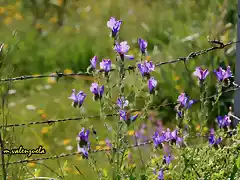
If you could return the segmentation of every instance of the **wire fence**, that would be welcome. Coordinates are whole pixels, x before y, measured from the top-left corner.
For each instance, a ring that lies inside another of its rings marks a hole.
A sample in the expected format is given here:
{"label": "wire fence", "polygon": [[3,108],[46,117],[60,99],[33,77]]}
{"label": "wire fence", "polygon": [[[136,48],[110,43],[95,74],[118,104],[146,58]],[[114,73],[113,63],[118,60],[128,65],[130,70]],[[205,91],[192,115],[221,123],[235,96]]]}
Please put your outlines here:
{"label": "wire fence", "polygon": [[[223,49],[231,45],[240,42],[238,41],[232,41],[225,44],[220,41],[216,40],[209,40],[207,41],[211,43],[219,46],[213,46],[209,48],[194,52],[191,52],[188,56],[184,57],[179,57],[178,59],[169,61],[156,63],[155,66],[158,67],[168,64],[171,64],[181,62],[185,62],[191,59],[193,59],[201,55],[208,53],[208,52],[220,49]],[[92,74],[88,72],[73,73],[65,74],[61,72],[55,72],[57,73],[46,75],[26,75],[18,77],[9,78],[3,79],[0,80],[2,82],[16,81],[33,79],[37,79],[51,77],[59,78],[63,77],[74,76],[92,76]],[[135,66],[130,66],[127,68],[124,69],[126,70],[132,70],[136,68]],[[103,72],[103,70],[98,70],[99,73]],[[115,71],[117,69],[111,69],[111,71]]]}
{"label": "wire fence", "polygon": [[[177,62],[182,62],[186,63],[189,60],[194,59],[199,56],[215,50],[222,49],[239,42],[240,41],[232,41],[225,44],[217,40],[209,40],[207,41],[214,45],[215,46],[213,46],[209,48],[194,52],[191,52],[188,56],[184,57],[180,57],[177,59],[164,62],[156,63],[155,66],[158,67],[168,64],[179,63]],[[69,74],[65,74],[60,72],[56,72],[55,74],[45,75],[26,75],[18,77],[8,78],[4,79],[0,79],[1,82],[9,82],[16,81],[33,79],[37,79],[51,77],[59,78],[63,77],[72,76],[92,76],[92,74],[87,72],[73,73]],[[72,118],[56,119],[52,120],[42,121],[38,121],[26,123],[16,124],[8,124],[0,126],[0,128],[15,127],[28,126],[35,125],[48,124],[50,125],[54,123],[73,121],[79,120],[87,118],[98,118],[101,116],[97,115],[95,116],[78,117]],[[40,158],[20,160],[18,161],[8,162],[5,164],[14,164],[34,162],[36,161],[43,160],[62,158],[71,156],[80,155],[82,154],[78,152],[74,153],[64,154]],[[240,85],[236,84],[238,83],[233,82],[231,87],[221,93],[223,94],[235,91],[239,89],[240,89]],[[150,140],[142,143],[138,143],[131,145],[127,146],[127,148],[133,148],[135,147],[148,145],[154,143]],[[179,102],[174,102],[176,103],[170,103],[159,105],[154,106],[150,106],[150,109],[154,109],[173,105],[177,104]],[[108,149],[91,150],[89,153],[94,153],[110,151],[117,150],[114,148],[110,148]],[[124,69],[127,70],[133,70],[137,67],[133,66],[127,66],[129,67]],[[114,116],[118,115],[118,113],[115,113],[111,114],[103,115],[107,117]],[[214,98],[216,94],[213,95],[205,98],[205,99],[209,99]],[[133,111],[132,112],[140,111],[143,109],[135,109],[129,111]],[[97,70],[100,74],[103,70]],[[111,71],[115,71],[117,69],[111,69]],[[201,100],[196,100],[197,103]],[[234,116],[233,113],[232,116]]]}

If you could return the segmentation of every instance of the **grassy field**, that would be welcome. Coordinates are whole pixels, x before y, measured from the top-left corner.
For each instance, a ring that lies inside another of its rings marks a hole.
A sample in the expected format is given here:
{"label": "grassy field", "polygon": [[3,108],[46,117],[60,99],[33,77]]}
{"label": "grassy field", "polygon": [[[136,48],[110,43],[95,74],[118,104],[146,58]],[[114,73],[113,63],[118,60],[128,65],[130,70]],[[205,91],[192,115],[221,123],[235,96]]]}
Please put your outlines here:
{"label": "grassy field", "polygon": [[[136,38],[141,37],[147,40],[149,56],[146,57],[155,63],[162,62],[186,56],[192,52],[208,48],[212,46],[207,40],[207,35],[212,39],[218,39],[226,43],[236,39],[236,1],[220,0],[180,0],[176,1],[162,0],[106,0],[102,1],[90,0],[79,1],[75,0],[32,1],[16,0],[0,0],[0,42],[5,43],[0,61],[1,70],[0,74],[2,79],[15,76],[53,73],[57,71],[68,73],[75,72],[85,72],[89,64],[89,60],[96,54],[100,59],[109,58],[114,62],[115,53],[112,49],[112,41],[109,37],[109,30],[106,24],[111,16],[123,20],[120,37],[121,40],[127,40],[131,48],[129,53],[138,56],[139,52]],[[4,102],[1,106],[2,111],[1,122],[5,121],[9,124],[23,123],[82,116],[99,115],[99,103],[92,101],[92,95],[89,89],[94,79],[84,76],[61,78],[57,81],[53,78],[20,81],[2,84],[2,94],[9,92],[4,98]],[[35,148],[42,144],[47,151],[45,156],[58,155],[62,153],[71,153],[77,150],[76,136],[83,126],[95,128],[99,137],[100,145],[91,137],[93,149],[106,148],[105,139],[110,138],[104,124],[115,126],[115,121],[120,117],[108,117],[104,119],[96,119],[83,118],[82,120],[24,127],[8,128],[5,133],[7,141],[6,147],[17,147],[22,144],[26,148]],[[208,53],[188,62],[187,66],[190,76],[183,63],[173,64],[158,68],[153,74],[158,80],[159,93],[153,104],[175,102],[179,94],[184,91],[194,99],[198,99],[200,94],[197,84],[191,74],[197,65],[212,70],[218,68],[219,64],[231,66],[234,73],[235,51],[235,45],[225,49]],[[24,179],[32,177],[32,173],[36,176],[57,177],[52,170],[68,179],[96,179],[96,175],[88,165],[87,161],[78,156],[43,161],[51,170],[40,164],[35,163],[10,165],[8,170],[10,179]],[[172,107],[166,107],[156,111],[149,111],[149,117],[155,120],[161,120],[165,127],[174,126],[175,113]],[[88,95],[82,108],[78,109],[72,108],[69,98],[72,89],[82,90]],[[139,81],[140,75],[136,73],[128,74],[125,81],[126,93],[131,99],[131,93],[137,93],[137,89],[141,88]],[[142,119],[134,126],[130,126],[128,130],[129,138],[133,139],[132,134],[137,127],[144,123],[148,125],[147,134],[151,137],[154,127],[148,119]],[[111,171],[103,153],[93,154],[101,168]],[[225,114],[228,110],[226,106],[232,103],[232,94],[227,94],[222,98],[221,115]],[[216,78],[211,75],[209,79],[209,96],[216,90],[212,85]],[[145,146],[141,148],[144,158],[148,158],[151,147]],[[116,102],[118,91],[111,88],[113,96],[111,102]],[[196,128],[199,123],[197,119],[198,113],[193,110],[192,115],[197,121],[192,123]],[[24,155],[12,156],[10,161],[24,159]],[[140,99],[136,106],[144,107],[144,100]],[[80,176],[75,166],[83,173],[84,177]],[[111,80],[109,87],[114,84],[114,80]],[[31,158],[42,157],[34,154]],[[136,61],[128,61],[129,66]],[[112,78],[116,77],[116,73],[112,73]],[[133,85],[135,90],[130,90]]]}

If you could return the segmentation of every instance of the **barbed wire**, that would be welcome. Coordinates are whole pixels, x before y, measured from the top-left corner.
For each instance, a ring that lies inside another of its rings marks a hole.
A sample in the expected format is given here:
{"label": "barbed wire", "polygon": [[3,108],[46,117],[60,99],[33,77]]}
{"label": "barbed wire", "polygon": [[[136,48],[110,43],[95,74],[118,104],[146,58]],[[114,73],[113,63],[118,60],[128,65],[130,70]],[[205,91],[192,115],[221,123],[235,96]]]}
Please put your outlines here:
{"label": "barbed wire", "polygon": [[[74,156],[79,155],[84,155],[80,152],[75,152],[73,153],[62,153],[61,155],[57,155],[45,157],[40,158],[28,159],[16,161],[5,163],[5,165],[10,165],[24,163],[29,163],[38,161],[42,161],[46,160],[62,158]],[[126,147],[125,148],[129,149],[137,147],[149,145],[153,144],[153,141],[151,140],[146,140],[146,141],[130,145]],[[101,152],[105,152],[114,151],[116,152],[118,150],[115,148],[100,148],[102,149],[95,150],[91,150],[90,149],[89,154],[93,154]],[[198,134],[194,135],[185,134],[184,136],[184,133],[182,137],[185,139],[186,138],[208,138],[208,135],[202,135]],[[230,135],[229,137],[233,136],[232,135],[237,133],[237,129],[233,129],[226,132],[229,136]],[[123,148],[119,150],[119,152],[123,151]],[[163,146],[160,146],[160,148],[163,148]],[[1,163],[0,166],[2,165]]]}
{"label": "barbed wire", "polygon": [[[90,116],[80,117],[70,118],[56,119],[44,121],[38,121],[26,123],[12,124],[8,124],[0,126],[0,129],[4,127],[5,128],[14,127],[29,126],[34,125],[47,124],[51,125],[55,123],[71,121],[75,121],[83,119],[89,119],[100,118],[100,115],[96,115],[94,116]],[[158,108],[170,106],[178,104],[178,102],[172,102],[174,103],[169,103],[157,105],[151,106],[149,107],[150,111],[152,109],[158,109]],[[239,85],[234,82],[233,81],[233,85],[237,87],[235,88],[230,88],[221,93],[223,94],[222,95],[229,92],[235,91],[239,89],[240,89],[240,85]],[[116,116],[120,113],[113,113],[111,114],[106,114],[102,116],[109,117]],[[206,100],[216,97],[215,96],[217,95],[215,94],[210,96],[209,96],[203,99]],[[129,110],[129,112],[137,112],[143,110],[141,109],[132,109],[134,110]],[[196,103],[200,101],[199,99],[194,101],[196,102]]]}
{"label": "barbed wire", "polygon": [[[39,121],[31,122],[27,123],[11,124],[4,125],[0,126],[0,129],[4,127],[5,128],[14,127],[29,126],[34,125],[47,124],[51,125],[55,123],[71,121],[75,121],[83,119],[89,119],[100,118],[100,115],[96,115],[94,116],[89,116],[81,117],[69,118],[57,119],[53,120]],[[178,104],[178,102],[172,102],[174,103],[169,103],[158,105],[150,106],[149,109],[158,109],[158,108],[170,106]],[[228,89],[221,93],[223,94],[240,89],[240,85],[239,85],[234,82],[233,81],[233,85],[237,88],[232,88],[232,87]],[[120,113],[114,113],[110,114],[106,114],[102,116],[109,117],[110,117],[118,115]],[[215,94],[210,96],[209,96],[203,99],[206,100],[216,97],[215,96],[217,95]],[[137,112],[143,110],[141,109],[132,109],[134,110],[129,110],[129,112]],[[201,100],[195,100],[196,103],[200,101]]]}
{"label": "barbed wire", "polygon": [[[231,41],[225,44],[222,42],[218,40],[208,40],[211,44],[215,44],[219,46],[213,46],[209,48],[194,52],[191,52],[188,56],[184,57],[180,57],[177,59],[164,62],[156,63],[155,66],[158,67],[162,66],[163,65],[177,63],[181,61],[183,61],[185,62],[191,59],[193,59],[199,56],[207,53],[211,51],[219,49],[223,49],[231,45],[240,42],[238,41]],[[51,77],[59,78],[63,77],[74,76],[93,76],[92,74],[88,72],[70,73],[54,72],[56,73],[54,73],[47,75],[26,75],[18,77],[8,78],[4,79],[0,79],[1,82],[18,81],[22,80],[37,79]],[[129,67],[124,69],[126,70],[133,70],[137,67],[133,66],[127,66]],[[98,70],[97,73],[103,72],[103,70]],[[111,69],[111,71],[115,71],[117,69]]]}

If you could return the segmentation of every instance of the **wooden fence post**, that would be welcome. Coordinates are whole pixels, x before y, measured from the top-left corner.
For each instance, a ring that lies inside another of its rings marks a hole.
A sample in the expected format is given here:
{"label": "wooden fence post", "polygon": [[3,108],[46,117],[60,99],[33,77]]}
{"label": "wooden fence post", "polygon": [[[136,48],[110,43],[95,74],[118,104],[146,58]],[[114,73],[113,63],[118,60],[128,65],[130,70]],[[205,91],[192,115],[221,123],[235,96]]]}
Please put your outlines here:
{"label": "wooden fence post", "polygon": [[[236,43],[236,56],[235,73],[235,82],[238,84],[240,84],[240,44],[238,43]],[[235,92],[234,103],[234,115],[238,117],[240,117],[240,90],[238,90]],[[240,39],[240,0],[238,0],[238,10],[237,8],[238,13],[237,30],[237,41],[239,41]],[[233,122],[233,124],[236,128],[236,126],[239,122],[240,121],[235,118]]]}

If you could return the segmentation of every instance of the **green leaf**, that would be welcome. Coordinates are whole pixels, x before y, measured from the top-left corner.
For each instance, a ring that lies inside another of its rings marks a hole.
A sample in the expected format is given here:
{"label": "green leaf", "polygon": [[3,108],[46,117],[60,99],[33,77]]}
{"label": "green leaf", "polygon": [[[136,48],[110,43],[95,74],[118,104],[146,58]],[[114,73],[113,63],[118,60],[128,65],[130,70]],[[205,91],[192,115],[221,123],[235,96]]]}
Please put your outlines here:
{"label": "green leaf", "polygon": [[239,170],[240,168],[240,157],[239,155],[236,161],[236,165]]}

